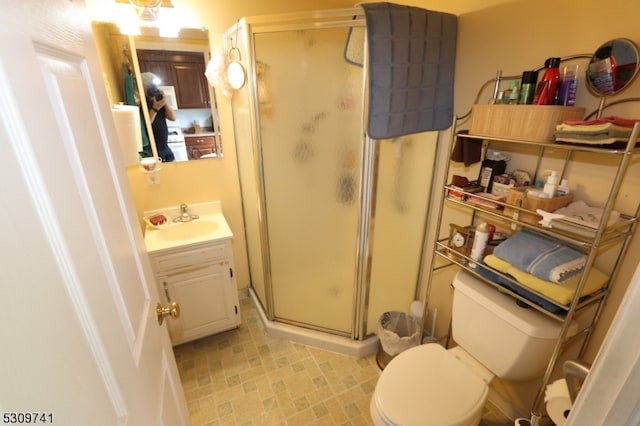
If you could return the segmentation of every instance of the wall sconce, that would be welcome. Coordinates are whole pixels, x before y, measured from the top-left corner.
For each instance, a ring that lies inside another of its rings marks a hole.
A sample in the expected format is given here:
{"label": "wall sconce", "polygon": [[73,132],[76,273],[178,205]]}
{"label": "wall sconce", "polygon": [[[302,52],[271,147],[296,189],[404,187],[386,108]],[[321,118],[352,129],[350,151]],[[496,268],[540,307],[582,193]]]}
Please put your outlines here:
{"label": "wall sconce", "polygon": [[158,18],[163,1],[164,0],[129,0],[139,18],[145,21],[156,21]]}
{"label": "wall sconce", "polygon": [[191,22],[193,19],[186,14],[185,11],[175,7],[171,0],[115,0],[116,7],[110,9],[98,10],[95,13],[100,16],[103,21],[105,14],[110,14],[112,21],[116,23],[120,30],[121,34],[137,36],[145,33],[145,28],[149,28],[158,31],[161,38],[174,38],[178,37],[181,27],[191,27],[196,28],[199,26]]}

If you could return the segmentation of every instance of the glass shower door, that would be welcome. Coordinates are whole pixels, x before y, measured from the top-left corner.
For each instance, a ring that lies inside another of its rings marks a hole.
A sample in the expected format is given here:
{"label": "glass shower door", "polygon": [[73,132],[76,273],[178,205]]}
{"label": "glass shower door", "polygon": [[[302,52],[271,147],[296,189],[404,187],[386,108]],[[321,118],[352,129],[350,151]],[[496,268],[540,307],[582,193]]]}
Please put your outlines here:
{"label": "glass shower door", "polygon": [[343,56],[349,28],[322,28],[316,29],[259,33],[254,34],[260,135],[259,145],[262,158],[265,205],[274,314],[275,319],[344,334],[351,334],[354,319],[361,161],[363,68],[348,63]]}

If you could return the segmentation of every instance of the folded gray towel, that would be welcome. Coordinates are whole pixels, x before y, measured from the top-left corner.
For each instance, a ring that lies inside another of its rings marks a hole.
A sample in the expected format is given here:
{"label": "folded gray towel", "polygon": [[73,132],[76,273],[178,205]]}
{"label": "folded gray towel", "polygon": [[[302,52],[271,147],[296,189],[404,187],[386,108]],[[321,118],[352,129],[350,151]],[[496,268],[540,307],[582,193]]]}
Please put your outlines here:
{"label": "folded gray towel", "polygon": [[455,15],[390,3],[363,3],[362,7],[365,13],[369,50],[369,99],[368,136],[375,139],[386,139],[419,132],[445,129],[451,126],[453,115],[453,90],[455,57],[457,33],[457,19]]}

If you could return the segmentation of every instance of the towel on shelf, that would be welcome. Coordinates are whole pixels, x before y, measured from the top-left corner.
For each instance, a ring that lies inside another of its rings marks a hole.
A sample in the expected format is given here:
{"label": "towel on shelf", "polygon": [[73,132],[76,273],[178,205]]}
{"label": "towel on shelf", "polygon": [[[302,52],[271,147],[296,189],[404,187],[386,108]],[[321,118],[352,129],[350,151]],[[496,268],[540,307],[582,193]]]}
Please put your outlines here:
{"label": "towel on shelf", "polygon": [[630,137],[634,124],[640,120],[628,119],[613,116],[590,120],[566,120],[562,123],[556,126],[556,130],[554,134],[556,140],[566,142],[589,144],[611,144],[617,142],[626,142]]}
{"label": "towel on shelf", "polygon": [[[458,136],[455,141],[451,156],[451,160],[455,162],[462,162],[467,167],[481,161],[482,147],[482,140],[465,138],[464,136]],[[458,132],[461,134],[468,133],[468,130]]]}
{"label": "towel on shelf", "polygon": [[493,254],[497,257],[511,264],[517,268],[544,280],[559,283],[582,271],[586,261],[586,257],[583,253],[546,238],[542,235],[527,230],[523,230],[508,238],[496,247]]}
{"label": "towel on shelf", "polygon": [[595,126],[610,123],[618,126],[623,127],[633,128],[636,122],[640,122],[640,119],[628,119],[616,116],[607,116],[589,120],[574,119],[570,119],[564,120],[562,124],[565,124],[571,126],[575,126],[579,125],[584,126]]}
{"label": "towel on shelf", "polygon": [[[498,271],[511,276],[522,285],[525,289],[519,289],[511,283],[503,279],[495,280],[497,283],[510,289],[524,297],[535,302],[540,305],[553,312],[555,309],[550,303],[526,290],[530,289],[548,298],[561,305],[568,305],[574,297],[581,275],[576,275],[572,276],[560,285],[556,283],[541,279],[518,268],[494,255],[489,255],[484,258],[485,264]],[[588,274],[581,296],[591,295],[603,287],[608,282],[608,276],[596,268],[592,268]]]}
{"label": "towel on shelf", "polygon": [[[597,229],[602,219],[604,209],[599,207],[592,207],[588,205],[583,201],[577,201],[555,211],[554,213],[564,215],[563,220],[592,228]],[[608,228],[614,225],[620,218],[620,214],[618,211],[612,210],[606,225],[605,228]]]}
{"label": "towel on shelf", "polygon": [[366,3],[359,5],[364,9],[369,51],[369,109],[367,131],[369,137],[376,139],[387,139],[424,131],[441,130],[450,127],[453,119],[453,93],[455,54],[457,33],[457,19],[455,15],[390,3]]}

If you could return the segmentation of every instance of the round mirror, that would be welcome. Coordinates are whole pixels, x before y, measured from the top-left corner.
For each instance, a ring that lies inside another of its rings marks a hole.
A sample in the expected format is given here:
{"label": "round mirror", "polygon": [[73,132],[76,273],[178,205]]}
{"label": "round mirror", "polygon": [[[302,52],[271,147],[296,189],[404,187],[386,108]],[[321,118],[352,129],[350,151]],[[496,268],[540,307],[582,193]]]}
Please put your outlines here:
{"label": "round mirror", "polygon": [[[229,51],[228,55],[229,59],[229,64],[227,70],[227,77],[230,87],[236,90],[240,89],[244,86],[246,79],[246,75],[245,70],[241,62],[240,50],[236,47],[232,47]],[[234,52],[236,52],[238,57],[237,59],[233,59],[232,54]]]}
{"label": "round mirror", "polygon": [[630,85],[638,72],[638,64],[640,55],[638,48],[631,40],[625,39],[615,39],[608,41],[598,48],[592,57],[586,72],[588,87],[595,94],[599,96],[609,96],[618,93]]}

